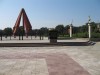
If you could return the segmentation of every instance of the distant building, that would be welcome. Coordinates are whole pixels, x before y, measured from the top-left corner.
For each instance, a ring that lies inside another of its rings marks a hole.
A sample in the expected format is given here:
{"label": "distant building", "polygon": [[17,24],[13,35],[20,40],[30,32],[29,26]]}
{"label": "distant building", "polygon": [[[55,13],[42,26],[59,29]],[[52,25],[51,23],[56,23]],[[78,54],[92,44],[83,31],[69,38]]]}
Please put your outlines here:
{"label": "distant building", "polygon": [[97,23],[97,28],[100,32],[100,23]]}

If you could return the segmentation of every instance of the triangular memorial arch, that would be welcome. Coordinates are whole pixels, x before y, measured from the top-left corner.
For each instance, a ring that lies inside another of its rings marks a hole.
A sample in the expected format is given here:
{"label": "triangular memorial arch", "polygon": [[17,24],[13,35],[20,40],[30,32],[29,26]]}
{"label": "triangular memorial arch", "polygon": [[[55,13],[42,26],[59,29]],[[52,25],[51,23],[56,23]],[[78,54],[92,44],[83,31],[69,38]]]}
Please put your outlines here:
{"label": "triangular memorial arch", "polygon": [[26,36],[28,35],[28,34],[32,29],[31,23],[30,22],[24,9],[23,7],[18,17],[14,27],[13,28],[13,35],[15,35],[20,25],[21,17],[24,18],[22,20],[23,26]]}

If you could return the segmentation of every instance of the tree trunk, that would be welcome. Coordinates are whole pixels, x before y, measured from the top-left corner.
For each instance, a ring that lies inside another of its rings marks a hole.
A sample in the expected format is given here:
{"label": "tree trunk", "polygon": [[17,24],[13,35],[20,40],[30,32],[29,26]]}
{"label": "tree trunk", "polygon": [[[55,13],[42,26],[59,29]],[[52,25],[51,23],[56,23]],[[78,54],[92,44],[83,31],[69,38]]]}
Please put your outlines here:
{"label": "tree trunk", "polygon": [[1,36],[1,42],[2,40],[2,34]]}
{"label": "tree trunk", "polygon": [[20,34],[19,36],[19,41],[20,39]]}
{"label": "tree trunk", "polygon": [[23,33],[22,35],[22,41],[23,39]]}
{"label": "tree trunk", "polygon": [[41,34],[40,36],[40,41],[41,39]]}

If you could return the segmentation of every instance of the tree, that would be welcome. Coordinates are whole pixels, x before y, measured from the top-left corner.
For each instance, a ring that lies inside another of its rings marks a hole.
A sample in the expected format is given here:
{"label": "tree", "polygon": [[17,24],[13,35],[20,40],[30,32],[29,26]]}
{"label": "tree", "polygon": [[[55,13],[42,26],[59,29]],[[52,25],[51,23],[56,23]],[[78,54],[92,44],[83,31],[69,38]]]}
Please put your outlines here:
{"label": "tree", "polygon": [[92,32],[96,32],[94,33],[98,32],[97,25],[97,23],[93,22],[92,21],[91,26]]}
{"label": "tree", "polygon": [[0,30],[0,35],[3,35],[3,30]]}
{"label": "tree", "polygon": [[0,30],[0,33],[1,39],[2,41],[3,30]]}
{"label": "tree", "polygon": [[58,25],[55,27],[56,28],[54,29],[58,31],[58,35],[63,35],[64,37],[64,25]]}
{"label": "tree", "polygon": [[64,28],[64,34],[68,35],[69,33],[70,26],[68,25],[67,24]]}
{"label": "tree", "polygon": [[25,32],[23,26],[20,26],[17,30],[15,34],[16,35],[25,35]]}
{"label": "tree", "polygon": [[81,31],[78,30],[81,28],[73,26],[73,34],[75,34]]}
{"label": "tree", "polygon": [[41,30],[43,36],[48,36],[48,28],[47,27],[43,27],[39,29]]}
{"label": "tree", "polygon": [[22,41],[23,39],[24,34],[25,36],[25,32],[23,26],[20,26],[17,30],[15,34],[15,36],[19,36],[19,40],[20,40],[20,36],[22,36]]}
{"label": "tree", "polygon": [[33,34],[35,35],[35,39],[39,34],[39,29],[35,29]]}
{"label": "tree", "polygon": [[79,29],[78,27],[79,32],[85,33],[83,32],[88,32],[88,25],[87,24],[85,25],[79,26]]}
{"label": "tree", "polygon": [[4,34],[7,36],[5,37],[10,36],[10,41],[11,39],[11,37],[13,33],[12,28],[8,28],[10,27],[4,29]]}

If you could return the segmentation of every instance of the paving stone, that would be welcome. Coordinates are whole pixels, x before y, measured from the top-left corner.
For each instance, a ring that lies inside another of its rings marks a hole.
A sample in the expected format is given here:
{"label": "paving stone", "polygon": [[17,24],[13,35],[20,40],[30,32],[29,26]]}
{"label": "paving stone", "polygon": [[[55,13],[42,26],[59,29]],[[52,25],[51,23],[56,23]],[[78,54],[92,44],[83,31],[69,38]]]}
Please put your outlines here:
{"label": "paving stone", "polygon": [[[16,73],[16,75],[28,74],[29,75],[64,75],[72,73],[75,75],[75,73],[76,72],[80,73],[82,73],[83,72],[79,69],[81,68],[75,68],[75,69],[72,67],[68,67],[69,69],[66,69],[65,66],[66,65],[68,64],[72,65],[74,64],[69,61],[67,61],[66,60],[66,58],[67,57],[63,57],[63,53],[65,55],[67,55],[81,66],[84,70],[89,72],[92,75],[100,75],[100,49],[99,51],[100,47],[100,42],[96,42],[96,44],[92,46],[69,46],[65,47],[67,46],[57,47],[20,47],[20,49],[17,47],[1,47],[0,50],[0,75],[15,75],[14,73]],[[62,68],[68,71],[67,72],[62,70]],[[70,69],[73,69],[75,72],[73,72]],[[50,74],[47,72],[50,71],[51,68],[51,70]],[[51,65],[53,67],[51,67],[47,65]],[[59,60],[61,62],[56,62]],[[67,64],[64,63],[65,61]],[[49,59],[49,60],[46,59],[50,58]],[[60,67],[61,67],[61,68],[57,68]],[[64,62],[63,60],[64,60],[65,60]],[[48,63],[49,62],[51,63]]]}
{"label": "paving stone", "polygon": [[13,59],[15,60],[11,59],[0,59],[1,63],[0,61],[1,65],[0,63],[0,75],[41,75],[39,74],[44,75],[42,74],[46,75],[50,75],[48,73],[48,71],[47,65],[45,59],[36,59],[32,60],[26,59]]}

